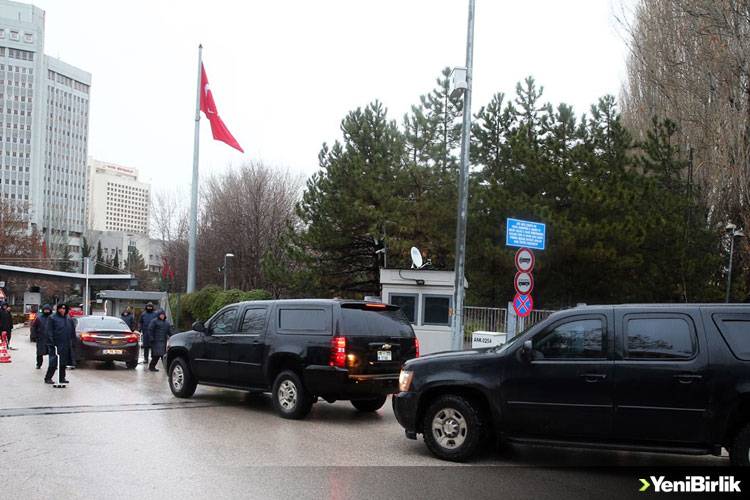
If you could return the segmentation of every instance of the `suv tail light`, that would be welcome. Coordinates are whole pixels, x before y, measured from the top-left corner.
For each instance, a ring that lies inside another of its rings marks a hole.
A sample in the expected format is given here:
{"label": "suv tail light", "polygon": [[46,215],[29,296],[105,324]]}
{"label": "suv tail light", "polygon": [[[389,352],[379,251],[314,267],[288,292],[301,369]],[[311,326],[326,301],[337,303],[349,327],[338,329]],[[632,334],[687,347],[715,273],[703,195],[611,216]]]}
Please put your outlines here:
{"label": "suv tail light", "polygon": [[419,351],[419,342],[418,338],[415,337],[415,342],[416,356],[417,358],[420,356]]}
{"label": "suv tail light", "polygon": [[337,367],[345,367],[346,359],[346,337],[333,337],[331,341],[330,352],[330,366]]}

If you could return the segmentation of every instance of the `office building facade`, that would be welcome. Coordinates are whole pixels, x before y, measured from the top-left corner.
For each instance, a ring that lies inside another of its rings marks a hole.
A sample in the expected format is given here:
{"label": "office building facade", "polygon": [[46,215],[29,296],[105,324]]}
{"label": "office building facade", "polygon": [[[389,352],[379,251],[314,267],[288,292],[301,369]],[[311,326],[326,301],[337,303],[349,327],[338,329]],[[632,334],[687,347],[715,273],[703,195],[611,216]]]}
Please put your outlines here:
{"label": "office building facade", "polygon": [[97,231],[118,231],[126,233],[148,234],[150,202],[150,185],[138,181],[138,169],[100,161],[89,156],[88,187],[88,203],[87,210],[88,228]]}
{"label": "office building facade", "polygon": [[80,258],[81,238],[86,227],[87,167],[91,74],[44,54],[45,11],[31,5],[4,0],[0,1],[0,200],[21,213],[31,229],[42,232],[51,257],[69,256],[74,259]]}

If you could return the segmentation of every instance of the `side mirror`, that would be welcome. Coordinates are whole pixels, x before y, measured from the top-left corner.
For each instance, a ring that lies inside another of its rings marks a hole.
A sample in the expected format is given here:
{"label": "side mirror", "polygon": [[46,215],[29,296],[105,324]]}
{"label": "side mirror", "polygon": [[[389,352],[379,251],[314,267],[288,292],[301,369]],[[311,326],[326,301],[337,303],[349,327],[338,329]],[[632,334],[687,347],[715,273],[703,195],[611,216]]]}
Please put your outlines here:
{"label": "side mirror", "polygon": [[199,332],[204,333],[205,331],[204,323],[199,321],[197,321],[192,324],[192,329],[195,331]]}
{"label": "side mirror", "polygon": [[531,339],[524,342],[523,346],[520,351],[520,354],[523,359],[529,362],[533,359],[533,345]]}

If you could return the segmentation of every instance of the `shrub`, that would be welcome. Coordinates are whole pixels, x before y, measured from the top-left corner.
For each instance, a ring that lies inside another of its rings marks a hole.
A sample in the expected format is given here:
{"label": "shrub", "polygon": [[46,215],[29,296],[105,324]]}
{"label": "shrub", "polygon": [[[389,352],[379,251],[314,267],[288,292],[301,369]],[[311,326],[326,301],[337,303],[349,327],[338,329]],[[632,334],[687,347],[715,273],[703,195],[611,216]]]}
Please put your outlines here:
{"label": "shrub", "polygon": [[[230,304],[244,301],[267,300],[273,299],[273,295],[264,290],[257,289],[246,292],[238,289],[224,291],[215,285],[208,285],[199,291],[180,295],[179,320],[180,331],[184,331],[189,329],[193,322],[198,321],[206,322],[214,314],[223,307]],[[178,314],[177,301],[177,294],[170,294],[170,304],[174,314]]]}

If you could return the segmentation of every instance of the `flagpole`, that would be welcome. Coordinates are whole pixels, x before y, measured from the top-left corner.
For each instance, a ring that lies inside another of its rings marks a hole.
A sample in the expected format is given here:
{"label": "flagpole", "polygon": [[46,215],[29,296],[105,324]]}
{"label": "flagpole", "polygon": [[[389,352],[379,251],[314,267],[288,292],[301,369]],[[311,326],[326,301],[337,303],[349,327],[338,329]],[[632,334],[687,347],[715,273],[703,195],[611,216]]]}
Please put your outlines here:
{"label": "flagpole", "polygon": [[198,186],[199,144],[200,105],[202,66],[202,44],[199,44],[199,51],[197,77],[196,107],[195,120],[194,143],[193,175],[192,180],[189,237],[189,247],[188,266],[187,287],[186,292],[190,293],[195,290],[196,258],[197,222]]}

